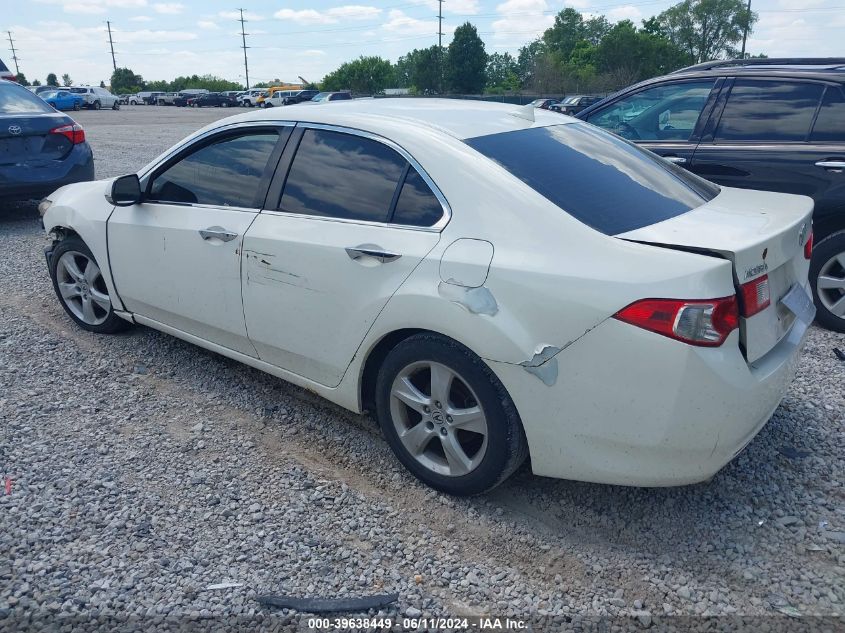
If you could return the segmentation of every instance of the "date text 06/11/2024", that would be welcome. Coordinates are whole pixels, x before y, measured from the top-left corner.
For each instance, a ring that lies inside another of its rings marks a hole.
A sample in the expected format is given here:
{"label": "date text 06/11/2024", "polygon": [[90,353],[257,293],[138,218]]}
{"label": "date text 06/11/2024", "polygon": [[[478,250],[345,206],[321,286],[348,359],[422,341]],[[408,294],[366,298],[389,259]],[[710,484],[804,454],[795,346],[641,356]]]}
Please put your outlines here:
{"label": "date text 06/11/2024", "polygon": [[334,618],[309,618],[307,622],[309,629],[316,630],[347,630],[390,629],[396,624],[401,624],[402,630],[410,631],[423,630],[431,631],[444,630],[520,631],[527,628],[527,624],[524,620],[508,618],[488,617],[434,617],[404,618],[397,620],[387,617],[338,617]]}

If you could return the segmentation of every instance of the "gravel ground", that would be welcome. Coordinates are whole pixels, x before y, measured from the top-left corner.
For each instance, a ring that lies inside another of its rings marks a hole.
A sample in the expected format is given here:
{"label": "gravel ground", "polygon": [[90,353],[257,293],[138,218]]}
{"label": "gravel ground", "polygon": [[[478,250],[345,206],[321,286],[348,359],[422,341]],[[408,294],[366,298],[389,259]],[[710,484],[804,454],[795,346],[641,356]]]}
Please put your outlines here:
{"label": "gravel ground", "polygon": [[[789,615],[845,615],[845,433],[845,364],[834,356],[833,347],[845,348],[845,336],[813,328],[796,380],[771,421],[741,455],[707,484],[671,489],[636,489],[537,478],[525,468],[492,494],[467,500],[450,499],[421,486],[397,464],[371,418],[352,414],[280,380],[141,326],[118,336],[93,336],[74,327],[53,296],[41,251],[45,243],[33,204],[0,204],[0,472],[12,479],[12,494],[0,496],[0,629],[18,628],[31,617],[138,617],[139,630],[167,621],[222,624],[239,615],[270,626],[304,626],[307,616],[283,610],[270,615],[254,599],[265,592],[330,597],[398,591],[399,600],[386,615],[633,616],[638,627],[656,623],[667,615],[725,614],[772,617],[770,623],[790,623]],[[78,112],[95,152],[99,178],[135,170],[189,132],[231,111],[125,107],[119,112]],[[241,587],[207,591],[206,586],[227,580]]]}

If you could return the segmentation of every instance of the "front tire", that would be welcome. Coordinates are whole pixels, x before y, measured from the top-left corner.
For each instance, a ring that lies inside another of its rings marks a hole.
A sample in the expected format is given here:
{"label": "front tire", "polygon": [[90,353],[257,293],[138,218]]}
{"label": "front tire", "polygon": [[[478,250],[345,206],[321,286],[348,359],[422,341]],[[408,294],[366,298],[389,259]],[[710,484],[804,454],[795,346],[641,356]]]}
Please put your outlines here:
{"label": "front tire", "polygon": [[79,103],[77,102],[75,102],[73,106],[73,110],[75,111],[79,111],[81,108]]}
{"label": "front tire", "polygon": [[116,101],[113,105],[112,108],[114,110],[119,110],[120,108],[120,103]]}
{"label": "front tire", "polygon": [[125,329],[130,324],[115,314],[106,284],[98,264],[87,245],[78,237],[68,237],[57,244],[50,258],[50,272],[54,289],[61,305],[78,326],[90,332],[109,334]]}
{"label": "front tire", "polygon": [[837,332],[845,332],[845,230],[841,230],[826,237],[814,246],[809,274],[815,304],[817,308],[816,321],[823,326]]}
{"label": "front tire", "polygon": [[376,387],[376,410],[383,433],[400,462],[421,481],[434,488],[453,495],[468,496],[488,491],[503,482],[523,463],[529,452],[516,407],[501,382],[484,362],[466,347],[438,334],[422,333],[406,339],[389,352],[379,372]]}

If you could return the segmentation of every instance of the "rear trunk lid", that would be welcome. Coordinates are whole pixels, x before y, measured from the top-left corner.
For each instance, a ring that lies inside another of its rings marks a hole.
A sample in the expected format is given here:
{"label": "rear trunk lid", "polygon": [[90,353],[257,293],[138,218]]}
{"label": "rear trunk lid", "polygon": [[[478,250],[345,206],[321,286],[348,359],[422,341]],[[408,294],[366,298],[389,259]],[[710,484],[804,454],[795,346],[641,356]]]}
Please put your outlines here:
{"label": "rear trunk lid", "polygon": [[73,146],[72,142],[61,134],[49,134],[50,130],[65,125],[74,124],[70,118],[60,113],[45,113],[26,115],[19,114],[9,115],[0,115],[0,165],[24,165],[37,167],[39,162],[58,160],[66,156]]}
{"label": "rear trunk lid", "polygon": [[813,199],[802,196],[728,188],[722,188],[720,194],[700,207],[664,221],[620,234],[615,237],[642,243],[714,255],[728,259],[733,263],[734,281],[738,294],[741,286],[767,275],[769,281],[770,305],[755,315],[740,320],[740,337],[749,363],[753,363],[767,353],[788,333],[799,313],[805,321],[809,312],[798,308],[809,294],[807,279],[809,262],[804,255],[804,246],[811,232]]}

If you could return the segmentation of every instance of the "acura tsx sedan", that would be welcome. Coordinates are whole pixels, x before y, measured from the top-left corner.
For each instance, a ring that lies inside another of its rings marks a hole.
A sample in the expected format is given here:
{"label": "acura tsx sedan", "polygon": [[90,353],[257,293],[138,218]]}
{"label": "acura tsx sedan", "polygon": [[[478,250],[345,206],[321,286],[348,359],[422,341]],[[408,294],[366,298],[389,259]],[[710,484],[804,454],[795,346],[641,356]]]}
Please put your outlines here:
{"label": "acura tsx sedan", "polygon": [[150,326],[305,387],[352,411],[373,410],[396,457],[419,479],[444,492],[463,495],[486,491],[506,479],[527,457],[538,475],[626,485],[665,486],[705,481],[732,459],[759,431],[779,404],[791,380],[814,309],[808,289],[812,201],[807,197],[717,187],[604,130],[559,114],[522,107],[466,101],[387,99],[340,103],[331,108],[271,109],[219,120],[176,145],[134,175],[60,188],[39,206],[52,243],[46,254],[56,294],[71,319],[89,332],[112,333],[132,323]]}

